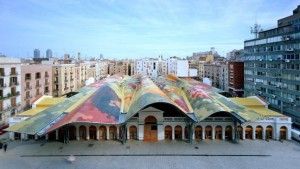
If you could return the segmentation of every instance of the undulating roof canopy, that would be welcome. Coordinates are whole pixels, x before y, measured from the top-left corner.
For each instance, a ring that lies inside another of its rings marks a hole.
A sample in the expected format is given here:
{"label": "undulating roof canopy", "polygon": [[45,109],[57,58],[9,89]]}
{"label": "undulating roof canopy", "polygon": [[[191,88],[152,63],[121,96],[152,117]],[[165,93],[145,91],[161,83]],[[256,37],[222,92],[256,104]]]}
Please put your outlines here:
{"label": "undulating roof canopy", "polygon": [[78,91],[79,93],[69,98],[56,105],[42,111],[34,116],[8,128],[9,131],[31,134],[39,134],[41,135],[67,124],[81,122],[104,124],[119,124],[124,123],[141,110],[152,104],[163,103],[171,105],[175,107],[188,117],[191,121],[198,122],[217,112],[228,112],[240,122],[259,120],[264,117],[260,114],[246,108],[219,94],[217,89],[192,79],[183,79],[170,75],[162,77],[152,80],[147,77],[138,75],[134,76],[124,76],[114,75],[94,84],[84,87]]}

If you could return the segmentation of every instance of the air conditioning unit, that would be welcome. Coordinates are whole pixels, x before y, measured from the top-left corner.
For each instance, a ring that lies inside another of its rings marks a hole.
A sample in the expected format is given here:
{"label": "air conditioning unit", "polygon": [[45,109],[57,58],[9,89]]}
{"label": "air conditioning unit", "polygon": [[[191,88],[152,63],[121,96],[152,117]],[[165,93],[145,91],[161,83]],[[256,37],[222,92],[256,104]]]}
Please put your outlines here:
{"label": "air conditioning unit", "polygon": [[262,61],[262,59],[258,59],[258,61]]}
{"label": "air conditioning unit", "polygon": [[260,91],[258,91],[258,94],[262,94],[262,92]]}
{"label": "air conditioning unit", "polygon": [[272,98],[276,98],[276,95],[271,95]]}
{"label": "air conditioning unit", "polygon": [[293,51],[295,49],[291,48],[287,48],[286,51]]}
{"label": "air conditioning unit", "polygon": [[290,60],[289,59],[285,59],[285,62],[290,62]]}

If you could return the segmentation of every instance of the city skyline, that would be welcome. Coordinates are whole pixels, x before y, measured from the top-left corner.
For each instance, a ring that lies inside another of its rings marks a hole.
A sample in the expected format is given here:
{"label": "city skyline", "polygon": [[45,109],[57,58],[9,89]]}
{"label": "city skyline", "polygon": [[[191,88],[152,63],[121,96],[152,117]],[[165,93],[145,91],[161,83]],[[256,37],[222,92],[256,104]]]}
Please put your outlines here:
{"label": "city skyline", "polygon": [[250,33],[250,28],[256,21],[264,29],[275,27],[276,23],[273,18],[281,18],[292,14],[291,10],[298,5],[296,1],[291,1],[287,4],[284,0],[274,2],[268,1],[253,1],[249,2],[231,1],[191,1],[187,4],[182,1],[137,1],[125,2],[114,0],[108,0],[100,2],[80,1],[66,1],[62,2],[54,1],[49,2],[31,1],[0,1],[0,21],[2,25],[0,33],[4,40],[0,42],[0,52],[8,56],[24,58],[32,57],[34,48],[41,49],[41,56],[45,55],[46,49],[52,49],[54,56],[63,56],[64,52],[76,56],[80,51],[82,56],[95,57],[102,53],[105,58],[109,57],[122,59],[129,58],[154,57],[160,55],[167,57],[175,55],[181,57],[190,56],[194,52],[207,51],[213,46],[223,56],[233,49],[243,48],[243,41],[254,37]]}

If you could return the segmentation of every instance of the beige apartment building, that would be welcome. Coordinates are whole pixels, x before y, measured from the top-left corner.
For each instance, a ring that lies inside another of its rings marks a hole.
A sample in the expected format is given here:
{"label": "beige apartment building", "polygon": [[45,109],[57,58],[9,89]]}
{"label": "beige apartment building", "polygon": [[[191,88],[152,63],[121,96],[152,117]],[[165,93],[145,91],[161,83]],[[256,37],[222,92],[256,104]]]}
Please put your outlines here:
{"label": "beige apartment building", "polygon": [[89,63],[85,63],[81,62],[83,63],[69,64],[64,64],[52,65],[52,79],[53,81],[52,86],[53,96],[57,97],[62,96],[71,92],[73,92],[82,87],[85,86],[85,82],[88,78],[88,69],[90,64]]}
{"label": "beige apartment building", "polygon": [[119,74],[120,75],[131,75],[131,62],[127,60],[123,61],[113,61],[109,62],[109,75]]}
{"label": "beige apartment building", "polygon": [[21,65],[21,99],[22,108],[30,108],[33,102],[43,95],[52,95],[52,65],[34,64],[28,64],[24,65]]}

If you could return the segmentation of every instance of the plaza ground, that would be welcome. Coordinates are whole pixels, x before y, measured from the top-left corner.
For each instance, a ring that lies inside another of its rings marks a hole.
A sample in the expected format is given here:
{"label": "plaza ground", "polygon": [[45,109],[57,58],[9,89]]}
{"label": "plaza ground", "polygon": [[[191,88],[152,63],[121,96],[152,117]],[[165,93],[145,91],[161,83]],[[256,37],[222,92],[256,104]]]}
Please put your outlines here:
{"label": "plaza ground", "polygon": [[[9,142],[8,146],[8,150],[5,154],[2,149],[0,153],[0,168],[6,169],[19,168],[40,169],[49,168],[77,168],[92,169],[96,168],[111,169],[124,169],[171,168],[177,169],[200,168],[213,168],[220,169],[225,168],[248,169],[270,168],[274,169],[281,168],[298,169],[300,164],[300,143],[293,141],[287,141],[281,142],[277,141],[247,140],[241,141],[237,144],[226,141],[203,141],[190,144],[182,141],[178,141],[149,143],[138,141],[129,141],[123,145],[116,141],[73,141],[68,144],[58,142],[32,141],[19,141]],[[66,161],[67,155],[76,155],[76,161],[71,164]]]}

